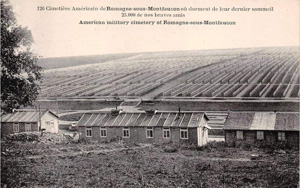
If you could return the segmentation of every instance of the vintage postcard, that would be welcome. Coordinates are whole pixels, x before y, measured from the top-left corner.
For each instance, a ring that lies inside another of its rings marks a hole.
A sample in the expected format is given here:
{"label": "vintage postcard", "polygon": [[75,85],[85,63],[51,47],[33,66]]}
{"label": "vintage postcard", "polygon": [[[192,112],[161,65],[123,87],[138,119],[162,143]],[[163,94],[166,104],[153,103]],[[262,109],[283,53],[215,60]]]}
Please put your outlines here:
{"label": "vintage postcard", "polygon": [[300,17],[298,0],[110,0],[37,0],[33,1],[3,0],[1,4],[1,187],[193,187],[197,188],[234,187],[299,187],[299,162],[300,100],[299,55]]}

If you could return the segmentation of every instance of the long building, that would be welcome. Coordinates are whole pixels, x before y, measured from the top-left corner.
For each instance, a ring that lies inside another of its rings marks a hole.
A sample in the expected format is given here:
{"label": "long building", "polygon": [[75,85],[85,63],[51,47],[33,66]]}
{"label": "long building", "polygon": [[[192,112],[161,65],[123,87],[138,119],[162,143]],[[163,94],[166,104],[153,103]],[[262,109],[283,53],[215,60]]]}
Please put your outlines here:
{"label": "long building", "polygon": [[225,139],[228,144],[233,144],[234,142],[238,144],[242,142],[253,143],[258,142],[265,141],[272,144],[276,144],[285,142],[294,145],[299,145],[299,135],[300,127],[299,123],[300,113],[298,112],[230,112],[225,124],[224,128],[225,132]]}
{"label": "long building", "polygon": [[57,133],[58,131],[58,117],[56,114],[49,110],[44,110],[38,111],[34,109],[29,109],[31,110],[17,110],[13,113],[7,114],[1,116],[1,135],[8,134],[18,133],[22,132],[26,132],[39,131],[43,130],[48,132]]}
{"label": "long building", "polygon": [[207,124],[208,118],[205,113],[201,112],[162,112],[153,111],[126,113],[119,110],[114,110],[106,113],[87,113],[83,115],[77,124],[80,135],[80,139],[86,139],[96,141],[105,142],[120,139],[124,140],[125,142],[146,143],[162,143],[166,142],[185,143],[185,142],[194,144],[198,146],[202,146],[208,142],[208,129],[210,128]]}

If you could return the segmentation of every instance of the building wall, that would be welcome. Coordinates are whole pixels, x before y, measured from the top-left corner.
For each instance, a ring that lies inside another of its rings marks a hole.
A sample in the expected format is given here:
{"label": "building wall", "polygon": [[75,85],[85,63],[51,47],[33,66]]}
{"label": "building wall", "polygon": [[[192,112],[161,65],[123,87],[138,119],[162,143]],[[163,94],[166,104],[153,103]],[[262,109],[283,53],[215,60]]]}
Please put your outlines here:
{"label": "building wall", "polygon": [[9,123],[3,123],[2,121],[1,126],[1,135],[10,134],[14,133],[13,132],[13,123],[7,122]]}
{"label": "building wall", "polygon": [[100,139],[100,127],[92,127],[92,135],[91,139],[94,141],[96,141]]}
{"label": "building wall", "polygon": [[200,127],[197,128],[198,140],[198,146],[203,146],[203,145],[207,144],[208,140],[208,130],[207,125],[208,127],[207,121],[204,116],[203,116],[200,122]]}
{"label": "building wall", "polygon": [[170,128],[171,135],[169,139],[165,138],[163,138],[163,128],[161,127],[153,127],[153,134],[154,132],[153,138],[147,138],[146,135],[146,127],[129,127],[130,133],[130,137],[128,138],[123,138],[123,127],[108,127],[106,128],[107,132],[107,137],[100,137],[100,127],[92,127],[92,137],[86,137],[86,127],[78,127],[78,130],[80,134],[80,139],[85,139],[93,141],[106,142],[108,142],[116,140],[120,140],[120,139],[126,142],[141,143],[164,143],[172,141],[172,142],[179,143],[189,143],[198,144],[197,128],[189,128],[188,131],[188,139],[180,139],[180,128]]}
{"label": "building wall", "polygon": [[85,127],[78,126],[80,127],[78,127],[79,139],[82,140],[86,138],[85,133]]}
{"label": "building wall", "polygon": [[[225,141],[230,145],[234,143],[239,144],[243,142],[246,143],[253,144],[254,142],[261,141],[265,141],[269,143],[274,144],[281,142],[282,141],[278,141],[278,132],[280,131],[264,131],[264,139],[262,140],[258,140],[257,137],[257,131],[245,130],[243,132],[243,139],[241,140],[236,138],[236,130],[225,130]],[[284,131],[285,133],[286,138],[286,142],[291,143],[289,144],[295,145],[299,143],[299,132],[297,131]]]}
{"label": "building wall", "polygon": [[[192,143],[198,145],[198,141],[197,128],[189,128],[188,131],[188,138],[189,138],[187,142],[190,143]],[[182,142],[185,142],[183,139]]]}
{"label": "building wall", "polygon": [[[13,134],[14,133],[13,130],[13,123],[11,122],[2,122],[1,125],[1,135],[9,134]],[[39,131],[38,124],[36,123],[31,123],[31,132],[35,131]],[[19,132],[25,132],[25,123],[19,123]]]}
{"label": "building wall", "polygon": [[[44,115],[43,116],[41,119],[41,128],[46,130],[47,132],[58,133],[58,126],[59,126],[58,122],[58,118],[50,113],[49,112]],[[52,120],[54,123],[54,125],[50,125],[52,124],[48,125],[46,123],[47,121],[51,122]]]}
{"label": "building wall", "polygon": [[202,146],[208,143],[208,128],[204,127],[198,127],[197,129],[198,135],[198,139],[197,137],[198,141],[198,146]]}
{"label": "building wall", "polygon": [[274,131],[264,131],[264,136],[265,136],[264,138],[266,139],[263,139],[269,143],[275,144],[276,143],[278,139],[277,140],[278,136],[278,132]]}
{"label": "building wall", "polygon": [[300,142],[299,138],[299,134],[300,132],[294,131],[288,131],[290,132],[286,132],[286,137],[288,144],[289,142],[291,146],[299,147],[299,140]]}
{"label": "building wall", "polygon": [[210,141],[209,140],[208,134],[209,135],[208,133],[209,129],[205,127],[204,130],[205,131],[204,134],[204,143],[202,144],[206,144]]}

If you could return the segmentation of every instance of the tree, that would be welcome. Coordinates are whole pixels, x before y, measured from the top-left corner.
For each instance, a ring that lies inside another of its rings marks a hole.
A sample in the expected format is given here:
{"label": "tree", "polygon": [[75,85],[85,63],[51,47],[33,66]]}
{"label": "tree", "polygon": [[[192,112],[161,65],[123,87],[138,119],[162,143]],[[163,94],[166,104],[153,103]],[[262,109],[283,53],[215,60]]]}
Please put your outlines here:
{"label": "tree", "polygon": [[31,31],[17,24],[17,22],[11,6],[8,1],[1,1],[1,107],[4,112],[11,112],[13,109],[32,105],[36,99],[39,91],[39,84],[41,80],[41,74],[42,68],[37,65],[38,57],[31,50],[31,46],[33,42]]}

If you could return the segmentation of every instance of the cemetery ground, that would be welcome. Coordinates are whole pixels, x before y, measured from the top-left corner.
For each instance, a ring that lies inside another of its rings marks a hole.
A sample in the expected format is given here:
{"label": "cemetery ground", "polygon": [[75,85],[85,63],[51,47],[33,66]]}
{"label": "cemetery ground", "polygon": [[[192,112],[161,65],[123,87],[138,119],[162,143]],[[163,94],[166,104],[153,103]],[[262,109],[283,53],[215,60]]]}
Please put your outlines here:
{"label": "cemetery ground", "polygon": [[170,143],[157,145],[129,143],[124,143],[117,141],[108,143],[84,142],[75,143],[67,136],[45,133],[41,137],[41,133],[26,133],[1,138],[1,187],[297,187],[299,180],[299,153],[297,148],[289,148],[285,146],[272,146],[265,144],[258,146],[247,144],[230,147],[224,142],[212,142],[201,148],[190,145]]}

